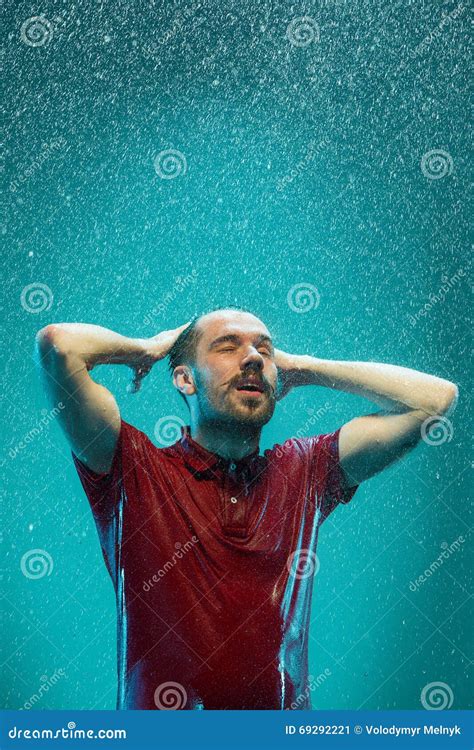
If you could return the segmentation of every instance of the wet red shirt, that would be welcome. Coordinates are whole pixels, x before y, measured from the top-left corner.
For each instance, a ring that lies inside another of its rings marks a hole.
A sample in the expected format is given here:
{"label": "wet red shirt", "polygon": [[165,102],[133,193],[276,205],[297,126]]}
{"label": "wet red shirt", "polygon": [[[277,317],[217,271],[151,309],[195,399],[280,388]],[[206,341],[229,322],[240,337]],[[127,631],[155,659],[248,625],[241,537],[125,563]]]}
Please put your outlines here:
{"label": "wet red shirt", "polygon": [[78,473],[92,508],[104,556],[116,593],[118,625],[118,709],[261,709],[312,708],[309,699],[307,653],[312,584],[317,567],[316,548],[319,526],[340,502],[349,503],[357,488],[345,489],[338,454],[339,431],[313,437],[292,438],[260,455],[259,450],[235,463],[207,450],[191,439],[188,426],[181,428],[181,439],[169,447],[157,448],[145,434],[123,420],[111,471],[105,475],[93,474],[73,455]]}

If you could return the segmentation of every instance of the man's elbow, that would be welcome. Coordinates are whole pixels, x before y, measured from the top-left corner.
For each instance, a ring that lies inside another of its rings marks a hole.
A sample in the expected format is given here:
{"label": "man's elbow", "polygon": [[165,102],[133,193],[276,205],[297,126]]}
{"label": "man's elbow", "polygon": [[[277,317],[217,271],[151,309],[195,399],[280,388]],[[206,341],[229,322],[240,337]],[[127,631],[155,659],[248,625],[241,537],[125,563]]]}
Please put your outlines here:
{"label": "man's elbow", "polygon": [[60,330],[60,326],[56,324],[49,324],[37,332],[35,339],[35,352],[37,360],[39,364],[44,364],[53,357],[61,353],[63,348],[63,332]]}
{"label": "man's elbow", "polygon": [[457,385],[446,380],[446,384],[440,397],[437,409],[437,413],[441,415],[448,415],[452,413],[456,407],[459,399],[459,390]]}

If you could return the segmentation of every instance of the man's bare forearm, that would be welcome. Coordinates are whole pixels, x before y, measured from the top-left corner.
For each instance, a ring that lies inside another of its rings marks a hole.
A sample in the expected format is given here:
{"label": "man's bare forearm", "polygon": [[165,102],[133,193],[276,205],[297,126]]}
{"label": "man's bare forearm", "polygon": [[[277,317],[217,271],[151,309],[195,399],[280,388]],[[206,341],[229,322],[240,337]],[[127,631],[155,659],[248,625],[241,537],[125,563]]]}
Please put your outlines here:
{"label": "man's bare forearm", "polygon": [[62,323],[50,325],[40,331],[37,337],[37,341],[42,355],[46,355],[52,351],[63,355],[72,357],[81,362],[89,369],[99,364],[125,364],[133,366],[146,359],[149,347],[149,340],[140,338],[129,338],[101,326],[79,323]]}
{"label": "man's bare forearm", "polygon": [[433,415],[443,413],[456,403],[458,393],[456,384],[444,379],[408,368],[384,363],[324,360],[306,355],[294,355],[292,368],[295,385],[318,385],[362,396],[385,408],[391,409],[418,409]]}
{"label": "man's bare forearm", "polygon": [[174,329],[165,330],[150,338],[127,337],[97,325],[78,323],[69,323],[51,324],[40,330],[36,338],[37,352],[41,366],[64,385],[64,380],[78,373],[92,370],[94,366],[101,364],[122,364],[131,367],[135,374],[131,387],[132,392],[138,390],[142,379],[149,373],[155,363],[165,357],[182,331],[188,326],[189,322]]}

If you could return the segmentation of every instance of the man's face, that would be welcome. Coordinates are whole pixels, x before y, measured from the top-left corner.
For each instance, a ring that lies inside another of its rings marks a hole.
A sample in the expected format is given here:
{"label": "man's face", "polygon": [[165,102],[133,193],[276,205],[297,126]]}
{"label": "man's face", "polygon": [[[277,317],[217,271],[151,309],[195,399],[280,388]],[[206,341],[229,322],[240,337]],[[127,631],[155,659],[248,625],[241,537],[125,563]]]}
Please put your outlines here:
{"label": "man's face", "polygon": [[274,351],[269,331],[261,321],[252,314],[229,310],[212,312],[202,317],[197,324],[202,334],[197,346],[196,357],[196,366],[192,368],[200,413],[207,421],[214,420],[224,423],[261,427],[269,421],[273,414],[276,402],[277,370],[273,357]]}

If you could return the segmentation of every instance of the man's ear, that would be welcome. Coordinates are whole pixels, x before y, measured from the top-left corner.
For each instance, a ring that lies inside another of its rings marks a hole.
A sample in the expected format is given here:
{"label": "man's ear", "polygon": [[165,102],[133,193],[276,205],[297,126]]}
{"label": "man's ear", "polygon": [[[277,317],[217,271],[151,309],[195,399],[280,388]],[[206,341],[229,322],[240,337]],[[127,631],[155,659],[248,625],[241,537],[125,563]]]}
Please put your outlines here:
{"label": "man's ear", "polygon": [[180,365],[175,368],[173,372],[173,384],[183,395],[190,396],[195,394],[196,390],[191,369],[188,365]]}

